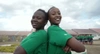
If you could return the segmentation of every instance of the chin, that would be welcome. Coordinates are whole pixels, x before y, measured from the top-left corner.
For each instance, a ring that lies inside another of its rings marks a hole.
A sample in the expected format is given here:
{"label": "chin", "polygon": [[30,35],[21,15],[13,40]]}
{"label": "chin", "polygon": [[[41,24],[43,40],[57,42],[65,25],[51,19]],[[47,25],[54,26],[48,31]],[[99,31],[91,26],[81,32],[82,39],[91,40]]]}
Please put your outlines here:
{"label": "chin", "polygon": [[58,25],[61,23],[59,22],[55,23]]}
{"label": "chin", "polygon": [[36,27],[32,27],[35,29],[36,29]]}

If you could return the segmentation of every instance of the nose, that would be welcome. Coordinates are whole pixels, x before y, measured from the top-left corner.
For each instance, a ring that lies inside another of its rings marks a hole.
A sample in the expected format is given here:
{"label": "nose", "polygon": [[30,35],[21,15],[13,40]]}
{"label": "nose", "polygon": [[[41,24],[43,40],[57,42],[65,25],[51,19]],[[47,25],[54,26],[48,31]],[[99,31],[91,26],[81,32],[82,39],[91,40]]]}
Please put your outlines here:
{"label": "nose", "polygon": [[32,20],[33,22],[37,22],[37,18],[33,18]]}
{"label": "nose", "polygon": [[37,22],[37,19],[35,18],[31,20],[31,23],[33,23]]}

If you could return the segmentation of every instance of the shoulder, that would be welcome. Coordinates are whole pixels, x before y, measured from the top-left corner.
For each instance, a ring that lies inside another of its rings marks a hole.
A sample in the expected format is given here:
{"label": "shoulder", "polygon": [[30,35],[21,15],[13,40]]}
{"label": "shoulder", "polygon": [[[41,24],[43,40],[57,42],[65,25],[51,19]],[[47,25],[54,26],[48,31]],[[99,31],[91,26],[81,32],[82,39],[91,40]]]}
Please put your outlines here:
{"label": "shoulder", "polygon": [[36,36],[38,39],[42,39],[42,40],[47,38],[47,32],[44,30],[39,30],[38,32],[37,30]]}
{"label": "shoulder", "polygon": [[48,27],[47,31],[51,30],[50,31],[54,30],[58,31],[56,30],[61,30],[63,29],[56,25],[52,25]]}
{"label": "shoulder", "polygon": [[37,32],[39,33],[37,34],[42,35],[47,35],[47,32],[45,30],[41,30]]}
{"label": "shoulder", "polygon": [[29,36],[35,36],[46,35],[46,31],[44,30],[38,30],[38,31],[30,33],[30,34],[27,35]]}
{"label": "shoulder", "polygon": [[47,36],[47,34],[45,30],[37,30],[39,31],[33,32],[27,35],[27,38],[32,38],[30,39],[34,38],[38,38],[45,37]]}

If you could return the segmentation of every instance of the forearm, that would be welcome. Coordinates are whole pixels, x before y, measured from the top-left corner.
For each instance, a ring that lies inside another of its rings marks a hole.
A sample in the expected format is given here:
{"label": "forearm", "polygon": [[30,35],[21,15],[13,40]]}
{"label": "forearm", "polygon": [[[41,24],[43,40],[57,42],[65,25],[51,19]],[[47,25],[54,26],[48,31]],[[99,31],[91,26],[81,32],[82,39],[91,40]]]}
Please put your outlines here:
{"label": "forearm", "polygon": [[85,50],[85,48],[83,44],[78,41],[74,38],[73,38],[69,39],[67,46],[68,45],[71,49],[72,50],[78,52],[84,52]]}
{"label": "forearm", "polygon": [[27,54],[25,50],[20,46],[19,46],[15,49],[14,54]]}

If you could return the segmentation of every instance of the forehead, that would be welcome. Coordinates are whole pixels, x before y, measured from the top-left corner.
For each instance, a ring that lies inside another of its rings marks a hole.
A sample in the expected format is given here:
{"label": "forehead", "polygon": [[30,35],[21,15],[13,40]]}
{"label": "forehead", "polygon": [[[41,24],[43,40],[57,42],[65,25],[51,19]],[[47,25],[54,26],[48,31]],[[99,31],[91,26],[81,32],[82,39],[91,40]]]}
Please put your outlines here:
{"label": "forehead", "polygon": [[49,12],[49,13],[56,12],[60,12],[59,9],[54,7],[55,8],[51,8]]}
{"label": "forehead", "polygon": [[45,17],[45,14],[41,11],[36,11],[34,14],[34,16],[38,16]]}

